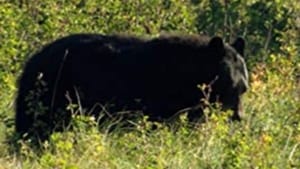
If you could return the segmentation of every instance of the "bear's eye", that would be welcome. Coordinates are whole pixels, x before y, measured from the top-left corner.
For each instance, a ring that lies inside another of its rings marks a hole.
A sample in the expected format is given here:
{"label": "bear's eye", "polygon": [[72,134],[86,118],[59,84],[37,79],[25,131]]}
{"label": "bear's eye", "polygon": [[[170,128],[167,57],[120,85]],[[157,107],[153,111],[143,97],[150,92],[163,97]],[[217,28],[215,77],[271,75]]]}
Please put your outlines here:
{"label": "bear's eye", "polygon": [[238,62],[238,54],[237,53],[233,53],[233,60],[235,63]]}
{"label": "bear's eye", "polygon": [[238,54],[233,51],[226,51],[226,57],[231,60],[231,62],[235,63],[238,62],[238,58],[237,60],[238,55],[237,57]]}

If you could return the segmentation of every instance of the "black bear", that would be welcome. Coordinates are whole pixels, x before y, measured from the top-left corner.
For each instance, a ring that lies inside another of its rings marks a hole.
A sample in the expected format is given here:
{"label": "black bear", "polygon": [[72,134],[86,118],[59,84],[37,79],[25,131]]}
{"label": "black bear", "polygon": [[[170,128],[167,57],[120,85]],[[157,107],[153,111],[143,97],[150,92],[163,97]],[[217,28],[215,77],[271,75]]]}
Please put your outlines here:
{"label": "black bear", "polygon": [[[211,88],[209,102],[221,102],[223,109],[232,109],[234,113],[231,119],[240,120],[241,95],[248,89],[248,71],[243,57],[245,43],[243,39],[238,37],[232,45],[223,42],[222,38],[218,37],[211,38],[197,35],[191,36],[163,36],[151,39],[146,39],[114,35],[110,36],[94,34],[75,34],[55,41],[46,46],[29,59],[19,80],[19,87],[16,103],[16,133],[34,135],[46,138],[52,130],[57,130],[69,122],[71,115],[65,108],[72,102],[76,102],[88,112],[96,115],[104,109],[112,115],[117,112],[128,111],[141,111],[152,120],[162,120],[167,119],[183,109],[199,105],[204,96],[197,86],[201,84],[208,84]],[[192,114],[191,119],[198,115]],[[94,109],[97,104],[99,109]]]}

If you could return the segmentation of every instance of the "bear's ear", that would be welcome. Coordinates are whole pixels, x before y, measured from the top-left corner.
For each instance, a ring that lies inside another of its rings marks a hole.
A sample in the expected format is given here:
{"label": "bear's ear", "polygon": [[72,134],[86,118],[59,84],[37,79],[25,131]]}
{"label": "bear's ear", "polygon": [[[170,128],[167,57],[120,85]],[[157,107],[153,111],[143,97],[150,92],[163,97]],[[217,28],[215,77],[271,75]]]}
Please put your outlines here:
{"label": "bear's ear", "polygon": [[239,37],[238,37],[232,45],[238,53],[242,55],[243,56],[244,56],[245,42],[245,40],[243,38]]}
{"label": "bear's ear", "polygon": [[214,37],[210,40],[209,44],[209,48],[210,46],[211,48],[216,50],[220,49],[224,49],[224,45],[223,41],[221,37],[216,37],[218,36]]}
{"label": "bear's ear", "polygon": [[221,37],[216,37],[218,36],[214,37],[210,40],[210,41],[208,45],[210,49],[213,53],[216,53],[218,58],[216,59],[221,60],[225,55],[225,48],[223,40]]}

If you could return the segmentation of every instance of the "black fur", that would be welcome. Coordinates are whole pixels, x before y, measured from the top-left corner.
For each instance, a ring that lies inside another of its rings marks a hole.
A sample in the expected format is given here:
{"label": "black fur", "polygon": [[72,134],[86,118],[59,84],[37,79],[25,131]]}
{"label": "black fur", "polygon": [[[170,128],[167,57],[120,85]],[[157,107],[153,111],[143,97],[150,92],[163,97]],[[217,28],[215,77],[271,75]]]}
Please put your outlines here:
{"label": "black fur", "polygon": [[[234,109],[233,119],[240,120],[239,108],[240,104],[240,97],[248,88],[248,72],[243,57],[245,42],[239,37],[234,44],[228,45],[219,37],[210,38],[201,36],[164,36],[147,40],[134,37],[109,36],[90,34],[79,34],[66,37],[49,44],[29,59],[19,80],[19,87],[16,105],[16,132],[22,134],[37,135],[41,137],[47,137],[50,131],[56,128],[58,130],[69,122],[71,114],[65,110],[70,100],[77,103],[80,99],[81,106],[87,110],[91,109],[95,104],[104,105],[111,114],[125,110],[140,110],[154,120],[161,120],[169,118],[184,108],[200,105],[200,100],[204,97],[201,91],[197,88],[197,84],[211,84],[212,90],[210,98],[211,102],[220,101],[225,109]],[[91,113],[97,116],[100,110],[95,110]],[[197,118],[195,114],[189,118]]]}

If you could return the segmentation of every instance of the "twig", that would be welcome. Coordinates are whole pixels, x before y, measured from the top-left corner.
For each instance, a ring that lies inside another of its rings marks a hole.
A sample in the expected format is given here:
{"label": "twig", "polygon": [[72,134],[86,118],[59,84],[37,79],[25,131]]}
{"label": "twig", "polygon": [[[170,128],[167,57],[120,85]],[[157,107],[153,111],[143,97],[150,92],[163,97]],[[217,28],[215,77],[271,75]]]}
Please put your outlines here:
{"label": "twig", "polygon": [[61,74],[63,69],[66,58],[69,52],[67,48],[65,51],[65,52],[64,56],[59,68],[58,73],[55,80],[53,92],[51,102],[50,109],[50,113],[54,112],[53,111],[55,99],[56,96],[58,83],[61,78]]}

